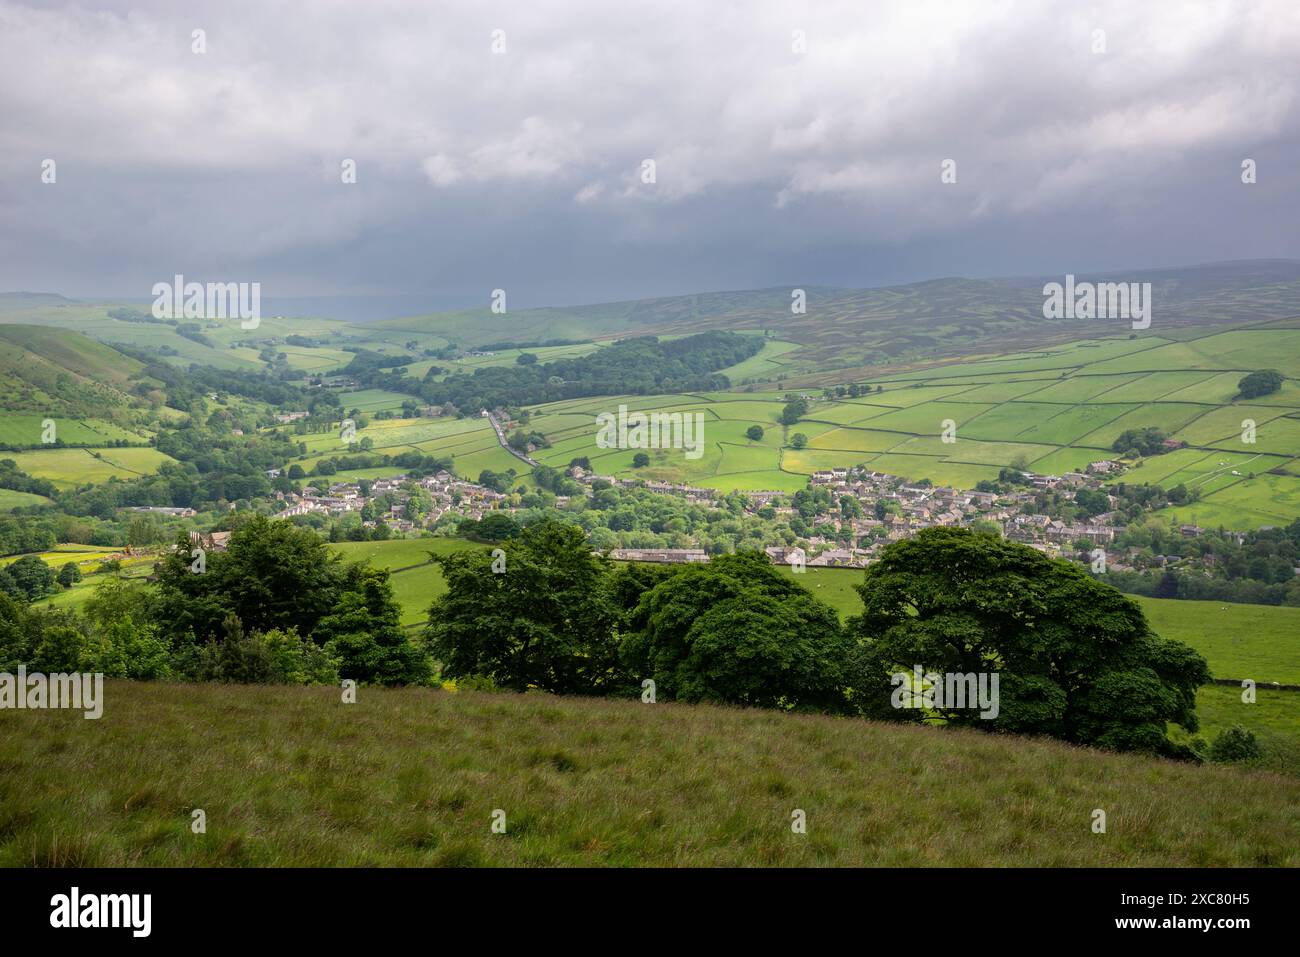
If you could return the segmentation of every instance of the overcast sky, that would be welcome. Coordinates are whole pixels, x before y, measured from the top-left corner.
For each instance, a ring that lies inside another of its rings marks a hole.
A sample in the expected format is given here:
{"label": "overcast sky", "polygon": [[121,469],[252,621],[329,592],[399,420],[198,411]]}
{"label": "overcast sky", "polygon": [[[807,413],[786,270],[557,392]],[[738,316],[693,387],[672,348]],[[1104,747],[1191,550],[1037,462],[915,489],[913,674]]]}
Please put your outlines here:
{"label": "overcast sky", "polygon": [[[379,0],[25,3],[0,0],[0,289],[149,298],[151,286],[180,272],[193,281],[261,281],[264,297],[399,293],[436,307],[486,304],[492,288],[507,288],[511,308],[777,285],[862,286],[944,276],[1054,274],[1251,258],[1300,258],[1300,4],[1295,1],[1079,3],[903,0],[834,2],[538,0],[449,4]],[[1255,160],[1258,183],[1243,185],[1241,162]],[[956,161],[956,183],[940,182],[946,159]],[[356,161],[356,183],[342,183],[343,161]],[[54,159],[55,183],[41,182],[44,160]],[[193,30],[205,30],[206,52],[194,53]],[[655,183],[642,182],[645,159],[654,160]]]}

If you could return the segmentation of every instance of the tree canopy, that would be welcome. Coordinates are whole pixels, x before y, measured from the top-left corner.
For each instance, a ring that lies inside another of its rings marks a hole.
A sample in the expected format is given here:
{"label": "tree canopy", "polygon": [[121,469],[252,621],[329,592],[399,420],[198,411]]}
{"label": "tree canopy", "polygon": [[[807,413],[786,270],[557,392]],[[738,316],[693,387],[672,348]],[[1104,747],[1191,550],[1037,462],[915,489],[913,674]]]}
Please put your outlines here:
{"label": "tree canopy", "polygon": [[634,676],[654,679],[658,696],[690,702],[708,701],[753,706],[844,711],[844,670],[850,646],[834,610],[775,569],[763,553],[751,552],[719,556],[708,563],[685,566],[645,592],[632,612],[622,647],[622,658]]}
{"label": "tree canopy", "polygon": [[860,642],[853,669],[854,699],[864,713],[881,718],[916,719],[918,712],[890,707],[891,675],[921,666],[930,674],[999,672],[1001,701],[997,718],[981,719],[975,710],[937,710],[935,716],[992,730],[1048,735],[1076,743],[1186,757],[1166,736],[1166,721],[1196,731],[1195,693],[1210,677],[1205,660],[1188,646],[1153,635],[1139,605],[1072,564],[1052,559],[1031,548],[990,535],[953,528],[933,528],[888,546],[858,586],[865,612],[847,625]]}
{"label": "tree canopy", "polygon": [[649,394],[725,389],[731,383],[718,371],[749,358],[762,349],[762,338],[726,331],[713,331],[662,342],[652,335],[624,339],[584,356],[554,361],[480,367],[469,373],[456,373],[441,379],[429,376],[417,386],[405,385],[406,392],[415,388],[425,401],[439,406],[450,402],[464,414],[476,414],[479,409],[536,404],[586,396]]}
{"label": "tree canopy", "polygon": [[609,562],[593,553],[581,528],[546,520],[529,527],[503,542],[497,555],[485,550],[460,552],[438,558],[449,590],[432,604],[426,636],[429,649],[441,663],[444,678],[487,677],[500,686],[520,691],[536,688],[562,694],[593,694],[607,692],[615,685],[618,673],[615,635],[616,611],[608,596]]}
{"label": "tree canopy", "polygon": [[1253,398],[1277,392],[1281,387],[1284,380],[1279,372],[1272,370],[1263,370],[1249,373],[1238,382],[1239,398]]}

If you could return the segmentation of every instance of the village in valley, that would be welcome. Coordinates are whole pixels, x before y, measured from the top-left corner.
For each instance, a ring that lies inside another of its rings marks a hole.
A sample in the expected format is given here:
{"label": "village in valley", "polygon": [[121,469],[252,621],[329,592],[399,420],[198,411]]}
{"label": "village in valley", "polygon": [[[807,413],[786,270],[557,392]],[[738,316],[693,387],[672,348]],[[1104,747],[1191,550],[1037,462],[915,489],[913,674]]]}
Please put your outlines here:
{"label": "village in valley", "polygon": [[[1069,503],[1081,491],[1106,494],[1112,507],[1118,501],[1103,488],[1102,481],[1124,470],[1123,462],[1102,459],[1088,465],[1086,472],[1068,472],[1060,476],[1020,472],[1018,486],[1006,491],[978,491],[911,483],[899,477],[861,467],[824,470],[810,476],[809,491],[827,496],[831,514],[846,515],[837,538],[817,534],[764,547],[773,564],[862,568],[871,563],[885,546],[931,526],[971,527],[996,532],[1055,557],[1085,559],[1090,549],[1109,546],[1126,528],[1114,512],[1104,511],[1083,522],[1056,519],[1038,509],[1039,493],[1050,492]],[[517,493],[503,493],[440,470],[434,474],[327,483],[316,477],[299,491],[275,492],[271,517],[286,519],[312,515],[334,519],[358,512],[366,529],[385,528],[385,538],[454,533],[461,523],[478,521],[491,514],[515,515],[527,509]],[[771,519],[773,527],[798,515],[791,493],[771,490],[726,493],[714,489],[660,481],[597,475],[575,464],[564,473],[577,482],[587,500],[604,488],[637,489],[678,498],[705,509],[723,509],[743,495],[746,511]],[[677,564],[708,561],[711,553],[703,548],[628,547],[603,549],[610,559]],[[192,543],[222,551],[230,533],[191,533]],[[572,495],[555,496],[554,509],[573,510]],[[184,516],[189,510],[142,507],[133,510]],[[1195,525],[1180,525],[1184,537],[1196,537],[1207,531]],[[1120,554],[1109,559],[1109,568],[1129,570]]]}

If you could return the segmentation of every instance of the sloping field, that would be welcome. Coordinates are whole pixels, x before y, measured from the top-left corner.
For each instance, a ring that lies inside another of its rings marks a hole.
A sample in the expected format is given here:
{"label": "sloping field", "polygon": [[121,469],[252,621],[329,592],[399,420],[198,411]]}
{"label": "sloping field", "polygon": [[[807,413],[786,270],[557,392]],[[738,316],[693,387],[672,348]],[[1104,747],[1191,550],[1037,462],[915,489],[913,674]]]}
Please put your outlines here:
{"label": "sloping field", "polygon": [[0,443],[17,446],[26,445],[41,445],[46,430],[44,422],[53,421],[53,437],[69,445],[104,446],[113,441],[124,440],[134,443],[143,442],[145,437],[105,421],[94,419],[71,419],[63,417],[18,413],[6,413],[0,416]]}
{"label": "sloping field", "polygon": [[[70,866],[255,865],[520,865],[1293,866],[1300,862],[1299,779],[1266,772],[1183,764],[965,730],[901,727],[864,721],[715,707],[413,689],[361,689],[356,704],[344,705],[335,688],[109,683],[100,721],[61,711],[0,711],[0,854],[2,865]],[[198,838],[189,828],[193,808],[205,811],[208,832]],[[1107,812],[1107,833],[1092,833],[1093,809]],[[791,833],[795,809],[807,816],[806,834]],[[505,814],[506,833],[492,833],[496,811]]]}
{"label": "sloping field", "polygon": [[71,449],[54,449],[3,454],[16,462],[19,469],[35,477],[48,479],[60,488],[70,488],[89,483],[103,482],[112,477],[127,479],[156,472],[160,465],[175,460],[153,448],[122,448],[88,449],[75,448]]}

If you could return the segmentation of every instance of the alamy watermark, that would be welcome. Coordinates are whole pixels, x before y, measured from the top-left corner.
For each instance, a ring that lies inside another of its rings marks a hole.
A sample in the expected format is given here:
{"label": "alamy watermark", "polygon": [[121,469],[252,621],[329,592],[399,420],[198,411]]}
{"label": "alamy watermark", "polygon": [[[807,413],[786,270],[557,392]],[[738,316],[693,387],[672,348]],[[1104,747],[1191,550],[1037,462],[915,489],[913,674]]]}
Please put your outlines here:
{"label": "alamy watermark", "polygon": [[909,708],[939,710],[979,709],[980,718],[990,720],[997,718],[1000,709],[999,698],[1000,676],[998,672],[928,674],[918,663],[911,673],[899,672],[891,675],[891,684],[896,686],[891,696],[891,705],[895,708]]}
{"label": "alamy watermark", "polygon": [[597,435],[596,446],[603,449],[660,449],[671,448],[684,450],[686,459],[694,460],[702,457],[704,450],[704,413],[628,412],[627,405],[619,405],[617,414],[607,412],[596,415]]}
{"label": "alamy watermark", "polygon": [[25,665],[20,665],[16,675],[8,672],[0,673],[0,709],[72,709],[83,710],[85,719],[99,719],[103,712],[103,673],[59,673],[47,675],[42,673],[27,673]]}
{"label": "alamy watermark", "polygon": [[1065,283],[1049,282],[1043,286],[1044,303],[1043,316],[1048,319],[1130,319],[1133,330],[1149,329],[1152,316],[1152,283],[1108,283],[1076,282],[1073,274],[1066,274]]}
{"label": "alamy watermark", "polygon": [[240,329],[249,330],[259,328],[261,316],[261,291],[259,282],[201,283],[184,281],[184,275],[176,274],[172,283],[160,282],[153,285],[151,294],[155,297],[151,313],[155,319],[215,319],[240,318]]}
{"label": "alamy watermark", "polygon": [[51,908],[50,927],[61,929],[94,928],[129,928],[135,938],[149,937],[151,930],[151,893],[114,894],[83,894],[77,886],[73,886],[68,894],[55,894],[50,901]]}

